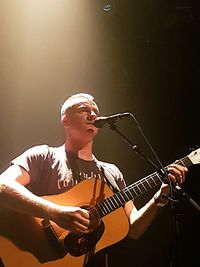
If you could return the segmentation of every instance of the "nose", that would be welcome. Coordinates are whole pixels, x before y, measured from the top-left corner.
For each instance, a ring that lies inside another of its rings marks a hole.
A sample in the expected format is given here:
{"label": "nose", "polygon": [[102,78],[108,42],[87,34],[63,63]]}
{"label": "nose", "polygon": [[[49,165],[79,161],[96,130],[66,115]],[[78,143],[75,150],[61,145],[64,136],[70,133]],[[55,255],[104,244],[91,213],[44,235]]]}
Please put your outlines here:
{"label": "nose", "polygon": [[88,118],[86,118],[90,121],[95,120],[97,117],[97,115],[92,109],[88,115]]}

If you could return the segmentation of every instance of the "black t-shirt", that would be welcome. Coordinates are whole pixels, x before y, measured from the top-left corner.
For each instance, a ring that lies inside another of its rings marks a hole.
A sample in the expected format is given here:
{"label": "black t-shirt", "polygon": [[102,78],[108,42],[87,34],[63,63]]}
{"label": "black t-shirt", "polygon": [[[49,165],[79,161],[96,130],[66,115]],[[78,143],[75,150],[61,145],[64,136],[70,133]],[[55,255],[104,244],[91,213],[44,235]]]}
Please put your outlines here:
{"label": "black t-shirt", "polygon": [[30,176],[30,182],[27,186],[28,189],[35,194],[40,196],[47,195],[58,194],[64,192],[68,190],[81,181],[87,179],[94,178],[107,180],[105,179],[105,175],[102,171],[102,169],[109,173],[113,180],[117,185],[119,189],[125,188],[125,182],[122,174],[118,168],[114,164],[98,161],[94,156],[92,161],[88,161],[67,155],[64,145],[57,147],[51,147],[47,145],[38,145],[30,148],[17,157],[11,161],[11,164],[15,164],[20,166],[28,172]]}

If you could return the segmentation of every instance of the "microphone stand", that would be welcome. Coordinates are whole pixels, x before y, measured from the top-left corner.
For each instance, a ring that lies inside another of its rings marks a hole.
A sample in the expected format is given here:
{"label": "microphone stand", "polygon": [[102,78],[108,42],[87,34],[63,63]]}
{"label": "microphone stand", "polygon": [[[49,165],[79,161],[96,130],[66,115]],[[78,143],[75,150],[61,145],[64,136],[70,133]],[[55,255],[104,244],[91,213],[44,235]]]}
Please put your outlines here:
{"label": "microphone stand", "polygon": [[[162,196],[166,198],[170,201],[172,214],[172,227],[173,225],[171,241],[172,245],[171,248],[171,252],[170,267],[181,267],[181,257],[180,240],[179,235],[180,237],[179,221],[180,211],[179,202],[174,196],[170,197],[165,195]],[[109,122],[110,129],[118,133],[128,144],[133,150],[136,154],[140,156],[152,166],[153,166],[158,173],[159,173],[162,178],[162,181],[165,182],[169,183],[171,190],[172,194],[172,190],[177,193],[176,196],[178,197],[182,197],[187,200],[191,204],[199,211],[200,211],[200,206],[187,194],[178,186],[173,185],[168,179],[168,175],[167,172],[164,167],[159,168],[154,162],[143,153],[139,147],[131,142],[123,133],[119,131],[114,122],[110,123]]]}
{"label": "microphone stand", "polygon": [[[149,158],[145,155],[137,145],[132,143],[126,136],[119,131],[114,123],[109,123],[110,128],[115,131],[130,145],[134,152],[140,156],[145,160],[152,166],[154,167],[156,171],[160,174],[163,179],[163,182],[168,183],[173,187],[173,191],[177,194],[178,197],[182,198],[192,205],[199,213],[200,211],[200,206],[188,195],[190,194],[185,193],[183,189],[177,185],[173,184],[172,185],[168,179],[168,175],[164,167],[162,165],[160,169],[150,158]],[[173,202],[173,199],[171,198],[167,199]],[[167,197],[166,195],[165,197]]]}
{"label": "microphone stand", "polygon": [[164,178],[168,178],[166,177],[167,175],[166,170],[164,168],[160,168],[149,158],[145,155],[137,145],[132,143],[123,133],[119,131],[114,123],[109,123],[111,129],[117,132],[131,147],[136,154],[140,156],[152,166],[153,166],[158,173]]}

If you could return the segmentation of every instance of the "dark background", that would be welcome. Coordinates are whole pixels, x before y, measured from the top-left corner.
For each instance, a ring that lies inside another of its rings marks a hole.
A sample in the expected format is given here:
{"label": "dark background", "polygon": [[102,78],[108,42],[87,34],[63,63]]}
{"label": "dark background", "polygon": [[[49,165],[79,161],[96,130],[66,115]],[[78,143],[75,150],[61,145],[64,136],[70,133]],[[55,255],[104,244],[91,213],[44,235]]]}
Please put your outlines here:
{"label": "dark background", "polygon": [[[103,116],[128,111],[134,114],[147,139],[152,146],[163,165],[167,165],[189,154],[192,149],[197,149],[200,142],[199,112],[200,86],[200,16],[199,1],[179,0],[161,0],[69,1],[26,1],[20,0],[12,1],[0,0],[0,17],[1,63],[0,67],[1,135],[1,144],[0,167],[2,172],[8,165],[10,160],[30,146],[45,143],[54,146],[60,145],[63,141],[63,133],[59,121],[59,107],[69,95],[79,92],[93,93]],[[174,228],[171,222],[172,214],[170,206],[159,211],[157,218],[140,240],[123,240],[110,249],[109,266],[178,266],[170,264],[170,247],[178,253],[178,248],[170,237]],[[124,174],[127,184],[132,183],[153,172],[153,168],[133,151],[124,140],[107,126],[100,131],[95,143],[95,155],[100,159],[115,163]],[[189,203],[181,200],[178,220],[180,246],[181,266],[199,266],[199,212]],[[117,124],[120,130],[150,158],[156,162],[156,159],[133,121],[126,118]],[[200,172],[199,165],[193,165],[189,169],[183,188],[195,202],[200,203]],[[154,189],[135,200],[139,208],[154,194]]]}

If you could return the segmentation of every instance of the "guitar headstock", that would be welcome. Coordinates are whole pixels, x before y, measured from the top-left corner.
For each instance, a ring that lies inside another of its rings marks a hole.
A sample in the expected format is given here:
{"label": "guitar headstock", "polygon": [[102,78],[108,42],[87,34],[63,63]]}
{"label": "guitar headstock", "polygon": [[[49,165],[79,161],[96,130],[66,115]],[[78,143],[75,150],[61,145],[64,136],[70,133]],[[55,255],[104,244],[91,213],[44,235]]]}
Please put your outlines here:
{"label": "guitar headstock", "polygon": [[193,164],[200,164],[200,148],[197,149],[191,152],[188,156],[188,157]]}

